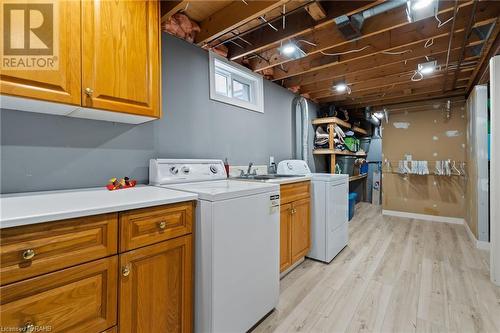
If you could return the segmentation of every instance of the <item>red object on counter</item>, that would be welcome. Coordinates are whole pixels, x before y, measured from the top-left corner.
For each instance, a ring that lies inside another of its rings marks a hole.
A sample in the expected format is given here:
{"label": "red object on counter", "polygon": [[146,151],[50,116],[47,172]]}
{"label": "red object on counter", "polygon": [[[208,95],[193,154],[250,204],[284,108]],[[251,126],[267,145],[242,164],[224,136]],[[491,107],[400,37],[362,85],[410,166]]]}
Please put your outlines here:
{"label": "red object on counter", "polygon": [[107,189],[111,191],[120,189],[124,189],[134,187],[136,186],[137,182],[136,180],[131,180],[127,177],[120,179],[120,181],[119,181],[115,178],[110,179],[108,184],[106,186]]}
{"label": "red object on counter", "polygon": [[224,165],[227,177],[229,177],[230,166],[229,165],[227,157],[224,161]]}

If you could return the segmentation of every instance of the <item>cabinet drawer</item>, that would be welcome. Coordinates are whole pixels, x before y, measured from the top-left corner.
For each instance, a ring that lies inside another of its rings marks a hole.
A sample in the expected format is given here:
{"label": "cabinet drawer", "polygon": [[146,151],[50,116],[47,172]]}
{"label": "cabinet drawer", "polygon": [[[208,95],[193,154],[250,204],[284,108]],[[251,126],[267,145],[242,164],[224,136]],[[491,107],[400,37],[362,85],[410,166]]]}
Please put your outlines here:
{"label": "cabinet drawer", "polygon": [[1,270],[0,285],[6,284],[65,268],[107,256],[117,253],[117,213],[106,214],[26,226],[9,228],[0,230],[0,240],[2,245],[0,249]]}
{"label": "cabinet drawer", "polygon": [[134,210],[120,213],[120,252],[126,251],[155,243],[187,234],[192,233],[194,201],[161,206]]}
{"label": "cabinet drawer", "polygon": [[308,198],[310,197],[310,181],[306,181],[302,182],[288,184],[284,184],[280,186],[280,198],[281,204],[284,204],[301,199]]}
{"label": "cabinet drawer", "polygon": [[102,332],[116,324],[117,310],[117,256],[114,256],[95,261],[8,285],[0,288],[1,298],[1,306],[0,327],[14,330],[21,328],[23,332],[30,331],[28,325],[32,325],[33,331],[68,332]]}

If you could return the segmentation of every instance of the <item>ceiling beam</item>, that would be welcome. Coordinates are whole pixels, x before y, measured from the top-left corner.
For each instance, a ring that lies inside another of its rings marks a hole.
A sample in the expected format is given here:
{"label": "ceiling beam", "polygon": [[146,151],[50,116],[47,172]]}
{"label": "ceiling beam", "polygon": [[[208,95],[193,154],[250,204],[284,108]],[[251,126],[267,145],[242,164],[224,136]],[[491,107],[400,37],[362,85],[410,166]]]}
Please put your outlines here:
{"label": "ceiling beam", "polygon": [[[413,91],[420,88],[425,88],[441,86],[445,76],[444,73],[428,77],[419,81],[415,82],[408,80],[401,81],[390,84],[383,84],[379,86],[368,87],[363,90],[358,90],[354,91],[350,94],[342,93],[344,94],[337,93],[332,91],[330,95],[325,95],[315,99],[323,102],[327,100],[331,102],[340,101],[347,101],[360,98],[366,99],[375,98],[382,98],[396,94],[401,94],[405,95],[407,91]],[[461,81],[463,86],[465,87],[467,77],[463,77]],[[448,75],[452,75],[450,72]]]}
{"label": "ceiling beam", "polygon": [[[274,80],[280,80],[294,76],[324,69],[344,62],[361,59],[385,52],[409,52],[401,57],[409,56],[412,49],[416,47],[423,47],[426,41],[431,39],[446,38],[450,33],[442,28],[437,28],[437,23],[434,17],[423,21],[391,30],[332,49],[328,54],[337,54],[334,57],[318,53],[288,63],[283,67],[284,71],[277,68],[275,70]],[[477,22],[477,26],[488,24],[495,21],[500,11],[500,5],[497,13],[491,11],[478,13]],[[463,9],[459,16],[457,16],[455,34],[464,30],[469,19],[468,13]],[[351,52],[354,50],[361,50],[358,52]],[[333,60],[328,63],[329,58]]]}
{"label": "ceiling beam", "polygon": [[[349,85],[355,97],[368,93],[373,89],[388,88],[400,85],[412,83],[411,78],[413,76],[413,72],[406,72],[395,75],[380,77],[374,80],[362,81],[356,84]],[[339,93],[331,89],[310,93],[309,97],[314,100],[331,96],[345,96],[345,93]],[[457,77],[457,81],[468,81],[470,74],[474,68],[472,67],[467,68],[463,67]],[[446,72],[437,72],[432,75],[427,75],[421,82],[429,82],[435,78],[439,78],[444,79]],[[446,75],[451,76],[455,74],[449,73]]]}
{"label": "ceiling beam", "polygon": [[245,35],[244,37],[250,44],[242,48],[237,47],[233,45],[228,45],[229,51],[229,58],[234,61],[248,55],[254,54],[272,46],[278,46],[281,42],[304,34],[328,24],[332,24],[334,18],[344,14],[351,15],[377,5],[386,0],[380,0],[372,1],[337,1],[333,2],[326,1],[322,2],[327,15],[324,20],[316,21],[304,10],[295,11],[286,17],[285,24],[285,28],[283,28],[282,22],[276,22],[277,32],[266,25],[258,30]]}
{"label": "ceiling beam", "polygon": [[[434,57],[438,54],[446,52],[447,43],[446,39],[435,40],[433,45],[427,48],[421,47],[409,53],[400,55],[378,54],[366,58],[361,61],[352,61],[336,64],[327,69],[312,72],[290,78],[284,80],[283,85],[287,87],[300,86],[307,85],[324,81],[331,81],[335,79],[342,79],[344,75],[363,70],[371,70],[375,68],[384,67],[391,64],[413,60],[420,60],[420,62],[425,62],[425,56]],[[481,44],[481,41],[471,42],[470,46]],[[460,47],[457,42],[452,48]]]}
{"label": "ceiling beam", "polygon": [[[347,101],[335,103],[335,104],[349,109],[367,106],[383,106],[407,102],[411,102],[435,98],[460,97],[465,97],[465,88],[457,88],[457,90],[443,93],[442,90],[442,82],[441,84],[424,88],[413,89],[410,94],[406,94],[402,91],[391,94],[381,97],[361,99],[354,101]],[[330,103],[326,98],[322,103]]]}
{"label": "ceiling beam", "polygon": [[498,54],[500,54],[500,18],[498,18],[495,24],[494,30],[493,30],[489,39],[486,44],[483,48],[481,58],[478,65],[472,74],[469,82],[467,88],[467,95],[470,94],[472,89],[476,84],[480,84],[483,77],[485,76],[489,77],[488,73],[489,63],[489,59]]}
{"label": "ceiling beam", "polygon": [[[420,57],[416,58],[398,62],[357,71],[347,72],[344,76],[342,73],[338,73],[338,77],[309,84],[300,86],[299,91],[302,94],[306,93],[309,94],[316,92],[328,90],[338,81],[343,81],[350,85],[355,85],[359,83],[371,82],[373,80],[379,80],[385,77],[389,77],[406,73],[410,73],[413,75],[419,63],[426,61]],[[432,59],[437,61],[438,66],[443,70],[446,57],[446,51],[444,50],[432,54]],[[451,50],[450,57],[452,63],[456,64],[460,51],[459,47],[456,47]],[[478,59],[478,57],[472,54],[464,60],[468,63]],[[472,48],[476,43],[471,44],[473,45],[468,45]]]}
{"label": "ceiling beam", "polygon": [[229,32],[248,22],[258,18],[263,15],[287,2],[286,0],[281,0],[277,1],[234,1],[227,6],[213,14],[199,23],[201,31],[196,35],[195,42],[198,44],[204,44]]}
{"label": "ceiling beam", "polygon": [[[467,27],[465,31],[465,35],[462,41],[462,45],[459,59],[457,68],[455,69],[452,83],[451,88],[450,90],[454,90],[456,84],[458,72],[459,72],[463,59],[465,55],[465,49],[468,41],[470,37],[471,32],[474,22],[476,19],[476,13],[478,2],[478,0],[474,0],[473,8],[472,9],[470,15],[469,21],[467,25]],[[446,83],[443,88],[446,89]],[[446,79],[445,83],[447,81],[447,77]]]}
{"label": "ceiling beam", "polygon": [[188,1],[182,0],[174,0],[170,1],[160,1],[160,5],[161,21],[163,23],[170,17],[174,14],[181,10],[185,8],[188,3]]}
{"label": "ceiling beam", "polygon": [[[324,52],[329,52],[334,47],[338,47],[348,44],[352,44],[352,40],[346,40],[344,36],[339,30],[333,22],[319,29],[315,29],[306,35],[301,36],[301,39],[306,40],[315,44],[311,45],[304,43],[300,44],[301,49],[308,55]],[[363,39],[400,27],[410,24],[407,19],[406,12],[403,7],[398,7],[365,20],[362,30],[362,35],[359,40]],[[251,66],[254,71],[260,71],[264,69],[284,64],[294,60],[281,54],[276,48],[272,48],[260,53],[260,57],[252,59]],[[448,19],[451,15],[452,7],[449,2],[440,2],[441,8],[439,14],[442,20]],[[470,2],[462,3],[462,7],[468,7]]]}

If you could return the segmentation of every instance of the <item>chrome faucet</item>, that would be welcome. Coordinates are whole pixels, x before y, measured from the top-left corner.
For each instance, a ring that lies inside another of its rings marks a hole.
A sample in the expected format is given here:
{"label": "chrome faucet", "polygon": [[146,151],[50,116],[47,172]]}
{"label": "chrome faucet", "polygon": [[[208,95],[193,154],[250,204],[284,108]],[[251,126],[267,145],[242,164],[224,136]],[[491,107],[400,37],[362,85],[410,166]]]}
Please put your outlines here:
{"label": "chrome faucet", "polygon": [[240,170],[240,177],[247,177],[257,175],[255,168],[252,173],[251,169],[254,164],[253,162],[250,162],[248,166],[247,173],[246,173],[242,170]]}
{"label": "chrome faucet", "polygon": [[254,163],[252,162],[250,162],[248,166],[247,173],[247,175],[250,175],[251,169]]}

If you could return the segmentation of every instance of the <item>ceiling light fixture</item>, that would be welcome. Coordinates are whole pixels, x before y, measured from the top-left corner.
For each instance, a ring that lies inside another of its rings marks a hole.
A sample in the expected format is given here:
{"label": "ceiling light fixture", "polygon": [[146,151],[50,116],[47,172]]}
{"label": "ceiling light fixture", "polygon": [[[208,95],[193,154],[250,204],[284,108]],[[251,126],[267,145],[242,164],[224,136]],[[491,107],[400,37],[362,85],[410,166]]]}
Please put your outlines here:
{"label": "ceiling light fixture", "polygon": [[305,56],[306,54],[295,42],[289,41],[290,42],[281,45],[278,49],[280,53],[282,55],[292,59],[299,59]]}
{"label": "ceiling light fixture", "polygon": [[407,7],[406,11],[408,20],[410,22],[414,22],[435,16],[437,13],[439,1],[435,0],[409,0],[407,3]]}
{"label": "ceiling light fixture", "polygon": [[337,92],[345,92],[347,89],[347,85],[344,83],[340,83],[336,85],[335,88]]}
{"label": "ceiling light fixture", "polygon": [[374,114],[376,118],[381,119],[383,119],[385,115],[384,112],[380,111],[379,112],[375,112]]}
{"label": "ceiling light fixture", "polygon": [[417,71],[418,71],[422,74],[428,74],[433,73],[436,69],[437,65],[437,61],[433,60],[435,61],[431,61],[424,63],[418,64]]}

